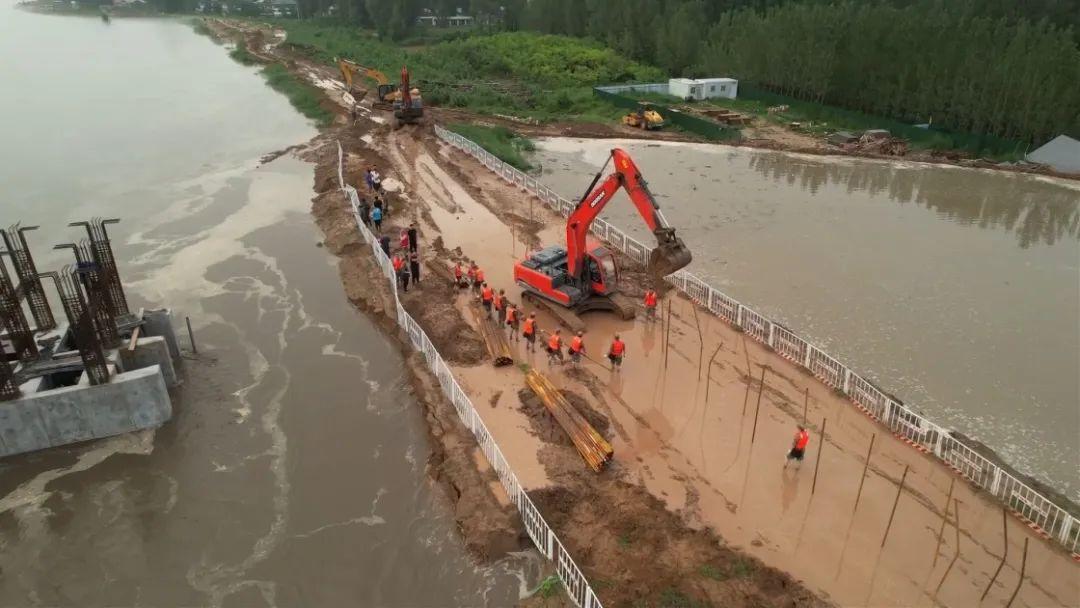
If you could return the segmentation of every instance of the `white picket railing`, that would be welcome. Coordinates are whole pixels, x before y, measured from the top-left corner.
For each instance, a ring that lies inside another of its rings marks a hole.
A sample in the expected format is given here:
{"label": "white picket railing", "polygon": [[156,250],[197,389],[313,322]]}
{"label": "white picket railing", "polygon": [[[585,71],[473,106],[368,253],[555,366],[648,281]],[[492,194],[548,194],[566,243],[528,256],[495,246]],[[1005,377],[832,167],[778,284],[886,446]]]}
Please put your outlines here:
{"label": "white picket railing", "polygon": [[[1017,514],[1074,553],[1080,551],[1080,520],[1038,492],[952,436],[949,430],[930,421],[891,397],[816,346],[780,324],[769,319],[683,270],[665,278],[696,302],[784,357],[805,368],[826,385],[844,394],[854,403],[901,438],[935,455],[966,478],[1001,500]],[[442,140],[474,157],[505,180],[534,195],[556,212],[565,217],[575,208],[575,204],[536,180],[502,161],[469,139],[436,125],[435,132]],[[652,249],[603,220],[596,220],[591,230],[596,237],[640,263],[646,263]]]}
{"label": "white picket railing", "polygon": [[406,332],[413,347],[423,353],[428,365],[465,426],[473,433],[483,453],[497,474],[503,487],[518,511],[528,534],[541,554],[555,564],[556,570],[569,595],[580,608],[602,608],[600,601],[569,553],[545,521],[533,502],[522,488],[505,457],[470,400],[452,374],[449,367],[420,326],[403,307],[398,294],[396,276],[391,262],[358,214],[359,199],[355,188],[345,183],[343,175],[343,153],[339,142],[339,165],[338,170],[339,184],[349,200],[358,231],[370,247],[374,258],[388,281],[395,300],[398,324]]}

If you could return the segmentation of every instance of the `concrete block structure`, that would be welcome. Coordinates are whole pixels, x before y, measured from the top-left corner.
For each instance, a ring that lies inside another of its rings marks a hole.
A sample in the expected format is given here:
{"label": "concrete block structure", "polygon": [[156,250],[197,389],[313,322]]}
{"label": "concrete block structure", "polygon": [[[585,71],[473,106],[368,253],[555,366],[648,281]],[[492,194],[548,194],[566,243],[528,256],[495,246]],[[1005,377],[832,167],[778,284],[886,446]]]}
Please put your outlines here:
{"label": "concrete block structure", "polygon": [[[0,457],[35,450],[115,435],[159,426],[171,418],[173,410],[160,366],[154,366],[113,374],[109,383],[97,385],[84,384],[82,380],[75,385],[25,394],[18,399],[0,403]],[[37,383],[40,387],[42,379],[38,378]]]}

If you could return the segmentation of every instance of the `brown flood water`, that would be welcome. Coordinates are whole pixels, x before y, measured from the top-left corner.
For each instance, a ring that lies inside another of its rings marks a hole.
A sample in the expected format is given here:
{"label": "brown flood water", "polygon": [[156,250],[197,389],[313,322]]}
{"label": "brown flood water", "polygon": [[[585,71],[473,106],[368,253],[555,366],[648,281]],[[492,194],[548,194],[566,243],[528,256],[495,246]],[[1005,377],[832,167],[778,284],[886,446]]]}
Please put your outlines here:
{"label": "brown flood water", "polygon": [[[309,216],[313,167],[288,156],[257,169],[258,156],[311,138],[315,131],[251,70],[233,63],[221,49],[176,21],[71,19],[45,17],[4,8],[0,24],[0,56],[49,58],[24,71],[13,61],[0,63],[0,76],[19,94],[0,96],[0,114],[22,117],[9,125],[24,149],[0,149],[0,183],[7,185],[0,221],[42,225],[30,238],[41,268],[54,268],[68,259],[50,246],[79,236],[65,222],[98,215],[124,218],[112,235],[132,306],[170,305],[180,326],[191,316],[200,354],[187,354],[185,384],[175,395],[173,420],[161,429],[0,460],[0,606],[88,606],[424,606],[513,604],[536,577],[539,558],[529,551],[482,568],[467,555],[447,502],[426,476],[427,431],[420,407],[411,396],[398,351],[344,296],[334,258],[317,246],[321,236]],[[50,89],[55,82],[80,93],[77,114]]]}
{"label": "brown flood water", "polygon": [[[709,145],[555,138],[538,141],[534,163],[543,166],[542,180],[569,198],[579,197],[613,145],[623,147],[634,156],[669,219],[695,254],[690,270],[729,295],[794,329],[935,421],[983,441],[1016,466],[1080,500],[1080,382],[1080,184],[1063,180],[960,168],[821,157]],[[645,242],[650,239],[622,193],[604,216]]]}

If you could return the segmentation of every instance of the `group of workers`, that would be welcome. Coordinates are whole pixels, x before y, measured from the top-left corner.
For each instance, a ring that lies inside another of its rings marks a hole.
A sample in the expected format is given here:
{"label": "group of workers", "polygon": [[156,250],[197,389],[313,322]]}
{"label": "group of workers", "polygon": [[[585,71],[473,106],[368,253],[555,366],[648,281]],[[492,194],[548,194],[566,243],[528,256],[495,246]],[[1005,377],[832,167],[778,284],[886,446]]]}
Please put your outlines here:
{"label": "group of workers", "polygon": [[381,175],[373,166],[365,170],[364,178],[368,189],[374,198],[373,204],[369,205],[365,196],[359,196],[357,212],[361,220],[369,227],[374,227],[374,232],[378,235],[381,249],[390,258],[399,287],[406,293],[411,282],[417,285],[420,281],[420,257],[418,249],[418,231],[415,223],[410,223],[407,228],[402,228],[396,250],[392,248],[391,237],[382,233],[382,223],[388,212],[388,202],[383,192]]}
{"label": "group of workers", "polygon": [[[543,334],[547,336],[546,350],[551,363],[564,363],[562,329],[556,329],[551,333],[540,330],[535,311],[523,319],[523,312],[520,307],[509,301],[503,289],[496,291],[487,283],[483,270],[474,263],[465,268],[460,261],[455,263],[453,270],[454,280],[460,288],[470,288],[480,303],[486,316],[507,328],[510,340],[515,341],[525,340],[525,350],[536,352],[536,341],[539,335]],[[586,350],[583,337],[584,331],[578,331],[570,341],[567,350],[571,364],[579,367]],[[620,369],[626,351],[626,345],[616,333],[609,347],[607,355],[613,370]],[[653,305],[655,308],[655,293],[653,292]]]}

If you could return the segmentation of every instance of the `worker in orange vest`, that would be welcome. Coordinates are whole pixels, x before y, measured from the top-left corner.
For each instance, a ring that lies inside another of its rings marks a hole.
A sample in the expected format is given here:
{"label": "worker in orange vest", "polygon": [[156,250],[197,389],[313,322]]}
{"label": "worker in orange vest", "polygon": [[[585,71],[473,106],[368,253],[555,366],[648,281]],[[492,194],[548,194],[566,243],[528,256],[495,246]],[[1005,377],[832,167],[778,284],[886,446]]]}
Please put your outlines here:
{"label": "worker in orange vest", "polygon": [[797,461],[797,466],[800,466],[805,454],[805,450],[809,441],[809,434],[804,426],[798,425],[798,430],[793,440],[792,447],[787,456],[785,464],[785,469],[792,460]]}
{"label": "worker in orange vest", "polygon": [[480,297],[483,308],[487,317],[491,319],[491,314],[494,295],[492,288],[487,285],[488,284],[483,282]]}
{"label": "worker in orange vest", "polygon": [[479,292],[481,288],[485,283],[485,276],[483,270],[476,266],[474,281],[473,286],[475,291]]}
{"label": "worker in orange vest", "polygon": [[522,334],[526,341],[526,350],[535,351],[535,342],[537,329],[536,314],[534,311],[524,322]]}
{"label": "worker in orange vest", "polygon": [[399,252],[392,257],[392,263],[398,283],[403,289],[405,291],[407,291],[407,283],[405,277],[406,272],[405,267],[405,261]]}
{"label": "worker in orange vest", "polygon": [[626,348],[625,343],[620,338],[619,334],[615,334],[607,355],[612,364],[612,370],[621,369],[621,366]]}
{"label": "worker in orange vest", "polygon": [[464,270],[459,260],[458,262],[455,262],[454,273],[455,282],[456,286],[461,287]]}
{"label": "worker in orange vest", "polygon": [[653,322],[655,319],[657,303],[657,294],[654,290],[650,289],[644,293],[644,304],[646,311],[646,319]]}
{"label": "worker in orange vest", "polygon": [[506,305],[505,291],[501,289],[494,295],[493,306],[496,322],[501,323],[504,321],[504,312]]}
{"label": "worker in orange vest", "polygon": [[554,333],[550,335],[547,346],[547,350],[549,357],[549,363],[553,363],[557,358],[560,363],[565,362],[561,348],[562,344],[561,339],[561,329],[556,329]]}
{"label": "worker in orange vest", "polygon": [[467,287],[472,287],[475,283],[475,279],[477,267],[475,263],[472,263],[469,267],[467,273]]}
{"label": "worker in orange vest", "polygon": [[585,346],[583,342],[583,331],[578,331],[571,341],[568,350],[571,362],[575,367],[580,366],[581,358],[582,354],[585,349]]}
{"label": "worker in orange vest", "polygon": [[520,340],[517,331],[519,324],[519,314],[517,309],[512,303],[508,303],[506,308],[505,317],[505,322],[508,328],[510,339],[515,340]]}

